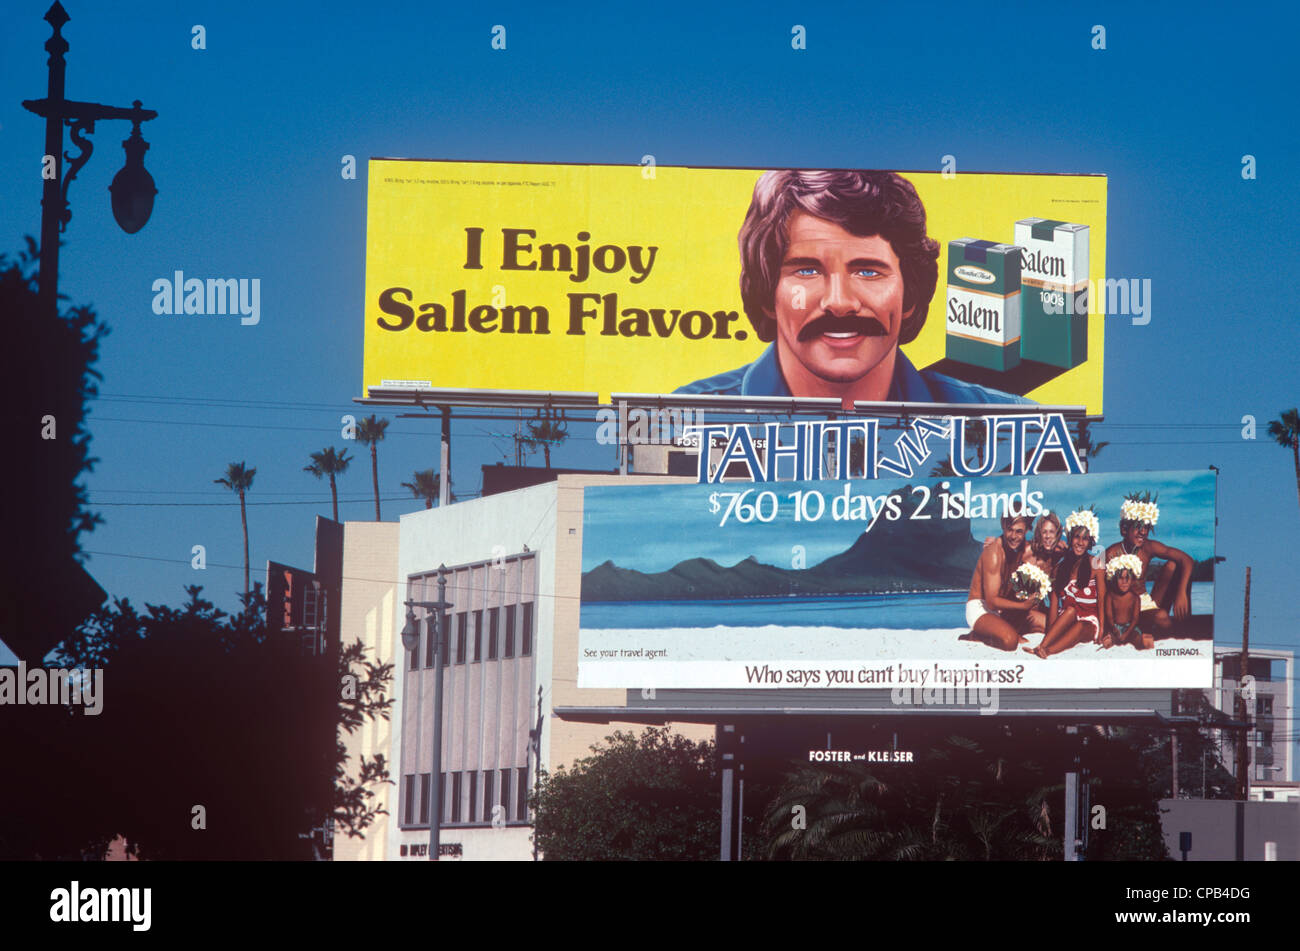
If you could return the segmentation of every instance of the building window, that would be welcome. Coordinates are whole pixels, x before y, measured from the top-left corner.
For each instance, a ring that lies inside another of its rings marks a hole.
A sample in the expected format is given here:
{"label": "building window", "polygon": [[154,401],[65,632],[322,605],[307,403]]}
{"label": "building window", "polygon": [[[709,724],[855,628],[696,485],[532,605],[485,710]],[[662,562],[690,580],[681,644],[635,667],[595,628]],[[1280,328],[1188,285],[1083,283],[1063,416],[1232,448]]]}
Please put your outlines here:
{"label": "building window", "polygon": [[468,774],[468,810],[467,821],[471,823],[477,821],[478,805],[478,771],[470,771]]}
{"label": "building window", "polygon": [[452,663],[450,647],[451,643],[451,636],[452,618],[444,614],[442,619],[441,642],[441,662],[444,667]]}
{"label": "building window", "polygon": [[1258,731],[1256,734],[1257,740],[1256,745],[1259,747],[1270,747],[1272,744],[1272,730],[1266,731]]}
{"label": "building window", "polygon": [[499,803],[502,808],[502,818],[510,822],[510,812],[511,770],[507,768],[500,769],[500,796]]}
{"label": "building window", "polygon": [[503,658],[509,658],[514,656],[515,636],[516,605],[511,604],[505,607],[505,630]]}
{"label": "building window", "polygon": [[420,812],[419,823],[426,826],[429,822],[430,796],[430,774],[426,773],[420,775]]}
{"label": "building window", "polygon": [[424,629],[426,646],[425,661],[425,668],[432,668],[434,664],[434,657],[436,645],[436,640],[434,636],[435,629],[432,615],[428,615],[423,625]]}
{"label": "building window", "polygon": [[473,612],[474,618],[473,662],[479,662],[482,660],[483,610],[476,610]]}
{"label": "building window", "polygon": [[488,610],[489,631],[488,632],[488,649],[487,660],[496,660],[498,656],[500,609],[495,607]]}
{"label": "building window", "polygon": [[452,781],[450,822],[455,823],[460,823],[462,812],[461,800],[462,784],[462,775],[460,771],[452,773]]}
{"label": "building window", "polygon": [[412,650],[408,651],[408,664],[407,671],[419,670],[419,655],[420,647],[419,628],[417,625],[416,638],[416,644]]}
{"label": "building window", "polygon": [[528,771],[527,767],[521,767],[516,770],[517,774],[517,795],[516,816],[521,821],[526,821],[528,816],[528,784],[527,779]]}
{"label": "building window", "polygon": [[520,656],[528,656],[532,655],[533,632],[534,602],[525,602],[521,605],[522,613],[522,619]]}
{"label": "building window", "polygon": [[412,825],[415,820],[415,774],[408,774],[403,777],[404,788],[403,797],[403,824]]}
{"label": "building window", "polygon": [[494,773],[490,770],[483,771],[483,806],[484,804],[483,817],[483,821],[490,821],[492,817],[494,804],[493,787]]}
{"label": "building window", "polygon": [[439,774],[439,818],[440,824],[447,821],[448,812],[447,781],[448,774],[445,771]]}
{"label": "building window", "polygon": [[1271,696],[1258,696],[1256,699],[1256,711],[1257,715],[1272,715],[1273,711],[1273,697]]}
{"label": "building window", "polygon": [[466,661],[468,622],[468,613],[463,611],[456,615],[457,634],[456,649],[456,664],[464,664]]}

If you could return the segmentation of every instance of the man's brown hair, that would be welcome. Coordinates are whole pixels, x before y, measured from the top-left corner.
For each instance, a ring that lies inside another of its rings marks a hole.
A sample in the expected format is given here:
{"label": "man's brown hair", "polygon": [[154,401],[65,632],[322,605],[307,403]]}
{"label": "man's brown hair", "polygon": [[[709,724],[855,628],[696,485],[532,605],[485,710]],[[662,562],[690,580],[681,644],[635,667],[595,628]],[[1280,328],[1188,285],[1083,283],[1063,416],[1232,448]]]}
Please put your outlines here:
{"label": "man's brown hair", "polygon": [[1034,518],[1023,514],[1009,514],[1001,518],[1001,525],[1004,532],[1010,528],[1016,521],[1022,521],[1026,523],[1025,531],[1027,536],[1033,531],[1034,522]]}
{"label": "man's brown hair", "polygon": [[776,338],[776,320],[771,316],[781,265],[788,247],[787,229],[790,217],[799,210],[835,224],[860,237],[880,236],[888,241],[899,261],[904,284],[903,313],[912,315],[902,321],[898,344],[914,341],[923,325],[938,282],[939,243],[927,235],[925,210],[912,184],[894,172],[842,170],[786,170],[764,172],[755,185],[752,201],[738,237],[742,266],[740,284],[745,311],[759,338],[767,343]]}

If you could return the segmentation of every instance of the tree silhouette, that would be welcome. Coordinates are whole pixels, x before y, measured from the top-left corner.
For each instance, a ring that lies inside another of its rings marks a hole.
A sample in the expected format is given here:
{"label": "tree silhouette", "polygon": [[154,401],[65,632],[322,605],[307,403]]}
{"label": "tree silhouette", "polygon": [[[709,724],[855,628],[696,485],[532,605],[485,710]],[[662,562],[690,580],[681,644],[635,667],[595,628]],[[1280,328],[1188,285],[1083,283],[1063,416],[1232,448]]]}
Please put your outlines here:
{"label": "tree silhouette", "polygon": [[385,438],[385,431],[390,423],[389,419],[379,419],[373,414],[358,423],[356,436],[359,442],[369,446],[372,464],[372,476],[375,504],[375,521],[381,520],[377,460],[377,444]]}
{"label": "tree silhouette", "polygon": [[538,420],[531,420],[527,422],[528,435],[525,440],[528,445],[541,448],[544,454],[545,467],[549,469],[551,464],[550,455],[552,446],[561,443],[568,438],[567,425],[566,421],[547,418]]}
{"label": "tree silhouette", "polygon": [[1050,785],[1041,763],[989,749],[975,738],[953,735],[931,742],[916,751],[917,763],[902,766],[850,763],[840,767],[804,768],[794,774],[774,798],[767,813],[767,857],[775,859],[890,860],[1047,860],[1060,855],[1060,845],[1052,834],[1051,815],[1060,811],[1053,803],[1057,790]]}
{"label": "tree silhouette", "polygon": [[[422,498],[425,502],[426,509],[431,509],[440,500],[440,474],[431,469],[417,471],[413,473],[413,481],[401,483],[402,487],[409,489],[415,497]],[[449,483],[449,501],[455,501],[455,495],[450,490],[450,481]]]}
{"label": "tree silhouette", "polygon": [[215,484],[220,484],[237,493],[240,505],[243,540],[244,580],[244,598],[250,595],[250,568],[249,547],[245,495],[252,485],[257,468],[245,468],[245,462],[229,463],[224,477],[213,480]]}
{"label": "tree silhouette", "polygon": [[1268,432],[1279,445],[1292,450],[1294,464],[1297,482],[1297,491],[1300,496],[1300,408],[1291,408],[1280,413],[1278,418],[1269,422],[1268,427]]}
{"label": "tree silhouette", "polygon": [[12,259],[0,255],[0,314],[4,315],[8,336],[0,358],[4,403],[14,423],[10,435],[11,461],[0,468],[0,496],[6,500],[4,518],[7,556],[0,574],[0,637],[23,659],[36,664],[104,600],[105,595],[81,565],[81,536],[103,521],[88,509],[86,490],[77,480],[94,469],[89,450],[91,438],[85,424],[85,403],[97,395],[99,347],[108,330],[90,307],[71,307],[52,319],[40,306],[36,273],[37,245],[30,237],[25,250]]}
{"label": "tree silhouette", "polygon": [[317,478],[328,477],[332,499],[332,517],[334,521],[338,522],[338,506],[336,476],[346,471],[351,460],[346,449],[340,453],[333,447],[328,447],[318,452],[311,453],[310,457],[312,461],[309,465],[304,467],[304,471],[309,472]]}
{"label": "tree silhouette", "polygon": [[[139,613],[124,599],[100,610],[63,649],[61,665],[101,667],[106,690],[98,716],[50,703],[6,708],[5,753],[21,762],[29,780],[6,785],[6,808],[0,811],[0,859],[101,857],[108,842],[120,833],[138,857],[177,860],[293,860],[323,856],[323,829],[332,824],[343,834],[359,835],[384,814],[374,803],[375,790],[390,780],[382,754],[350,765],[340,734],[389,715],[392,665],[367,656],[359,641],[343,647],[337,669],[298,648],[295,637],[268,637],[261,586],[256,585],[235,616],[216,609],[197,586],[186,588],[188,599],[180,609],[149,604]],[[344,676],[356,678],[342,691]]]}
{"label": "tree silhouette", "polygon": [[1087,420],[1081,420],[1078,424],[1077,448],[1087,461],[1089,468],[1092,460],[1096,458],[1105,447],[1109,445],[1109,441],[1094,442],[1092,436],[1090,428],[1091,423]]}

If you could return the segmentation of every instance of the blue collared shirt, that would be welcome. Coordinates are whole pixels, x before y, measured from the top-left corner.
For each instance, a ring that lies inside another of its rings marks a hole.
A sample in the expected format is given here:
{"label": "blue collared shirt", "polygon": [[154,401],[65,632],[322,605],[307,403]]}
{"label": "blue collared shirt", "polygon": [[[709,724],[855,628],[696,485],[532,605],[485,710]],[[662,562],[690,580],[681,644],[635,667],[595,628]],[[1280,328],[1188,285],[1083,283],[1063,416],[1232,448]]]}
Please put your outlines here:
{"label": "blue collared shirt", "polygon": [[[975,404],[1034,404],[1030,399],[966,382],[930,370],[918,371],[904,353],[899,349],[895,362],[893,378],[886,402]],[[679,387],[674,393],[683,394],[790,397],[792,394],[781,372],[775,342],[760,357],[751,364]]]}

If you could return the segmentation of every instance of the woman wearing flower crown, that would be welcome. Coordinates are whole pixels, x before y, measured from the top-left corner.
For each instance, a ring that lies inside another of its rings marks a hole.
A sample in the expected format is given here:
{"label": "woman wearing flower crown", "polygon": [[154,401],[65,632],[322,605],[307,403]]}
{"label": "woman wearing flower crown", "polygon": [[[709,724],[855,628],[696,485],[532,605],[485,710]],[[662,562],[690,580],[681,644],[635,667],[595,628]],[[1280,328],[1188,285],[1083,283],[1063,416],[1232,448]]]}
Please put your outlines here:
{"label": "woman wearing flower crown", "polygon": [[1086,641],[1101,640],[1101,619],[1104,615],[1104,564],[1090,553],[1100,529],[1097,518],[1091,508],[1074,511],[1067,518],[1064,529],[1070,546],[1056,570],[1052,585],[1053,595],[1048,598],[1048,626],[1045,636],[1036,648],[1024,650],[1044,658]]}
{"label": "woman wearing flower crown", "polygon": [[[1140,624],[1148,631],[1169,632],[1174,625],[1174,618],[1183,623],[1190,613],[1190,586],[1194,562],[1185,552],[1149,538],[1159,518],[1159,508],[1148,492],[1143,494],[1129,493],[1122,506],[1119,525],[1122,541],[1107,547],[1106,560],[1131,553],[1140,561],[1142,569],[1137,586],[1141,607]],[[1148,594],[1145,579],[1150,576],[1149,564],[1152,557],[1163,558],[1166,562]]]}

